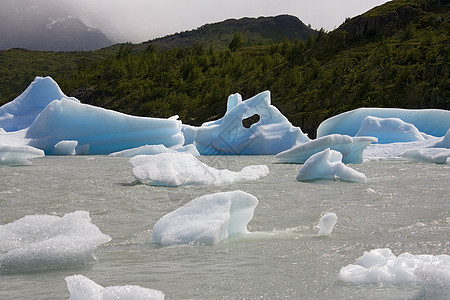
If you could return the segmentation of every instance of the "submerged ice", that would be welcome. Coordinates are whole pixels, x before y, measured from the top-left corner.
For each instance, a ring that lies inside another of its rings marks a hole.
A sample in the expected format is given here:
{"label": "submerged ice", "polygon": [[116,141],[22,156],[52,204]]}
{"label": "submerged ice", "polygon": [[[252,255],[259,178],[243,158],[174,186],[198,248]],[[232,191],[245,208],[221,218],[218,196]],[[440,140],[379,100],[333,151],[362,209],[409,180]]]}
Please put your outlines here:
{"label": "submerged ice", "polygon": [[0,273],[10,273],[27,272],[74,267],[87,264],[97,259],[92,252],[99,246],[110,241],[110,237],[104,234],[92,223],[88,212],[82,211],[77,211],[60,217],[51,215],[29,215],[8,224],[0,226]]}
{"label": "submerged ice", "polygon": [[206,244],[216,244],[230,237],[248,233],[247,225],[253,218],[254,210],[258,203],[257,197],[245,192],[237,190],[238,191],[216,193],[199,197],[163,217],[154,225],[152,233],[152,239],[154,243],[165,245],[197,243]]}
{"label": "submerged ice", "polygon": [[132,158],[129,161],[132,166],[132,173],[135,178],[140,181],[148,181],[155,185],[173,186],[190,185],[219,185],[248,180],[256,180],[267,175],[269,171],[268,167],[264,165],[255,165],[244,167],[241,171],[237,172],[231,171],[227,169],[220,170],[209,166],[205,164],[191,154],[187,153],[164,153],[156,155],[139,155]]}
{"label": "submerged ice", "polygon": [[141,287],[136,285],[114,286],[104,287],[98,284],[86,277],[81,275],[73,275],[65,278],[70,296],[69,300],[114,300],[118,299],[149,300],[163,300],[165,297],[164,293],[160,291]]}

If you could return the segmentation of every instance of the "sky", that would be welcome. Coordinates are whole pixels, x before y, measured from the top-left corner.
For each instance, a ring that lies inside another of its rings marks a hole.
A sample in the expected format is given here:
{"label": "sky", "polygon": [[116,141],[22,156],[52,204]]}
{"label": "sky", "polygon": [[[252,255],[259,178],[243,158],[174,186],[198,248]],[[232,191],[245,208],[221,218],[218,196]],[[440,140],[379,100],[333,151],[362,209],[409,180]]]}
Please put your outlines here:
{"label": "sky", "polygon": [[309,24],[315,29],[323,28],[329,32],[344,22],[347,17],[353,17],[361,14],[372,8],[389,1],[385,0],[230,0],[226,1],[212,0],[94,0],[63,0],[73,10],[77,11],[79,18],[88,25],[100,29],[120,43],[128,41],[137,43],[183,31],[195,29],[205,24],[219,22],[231,18],[274,16],[282,14],[288,14],[296,16],[307,25]]}

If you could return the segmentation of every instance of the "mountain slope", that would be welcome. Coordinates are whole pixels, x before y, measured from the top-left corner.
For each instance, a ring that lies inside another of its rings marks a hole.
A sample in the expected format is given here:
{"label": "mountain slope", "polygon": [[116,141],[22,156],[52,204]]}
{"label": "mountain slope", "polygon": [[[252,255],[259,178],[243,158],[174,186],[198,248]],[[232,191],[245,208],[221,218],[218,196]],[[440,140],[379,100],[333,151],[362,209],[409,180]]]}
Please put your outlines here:
{"label": "mountain slope", "polygon": [[239,33],[242,37],[243,41],[248,45],[257,43],[278,42],[286,38],[292,41],[299,40],[306,41],[310,35],[315,36],[317,32],[307,26],[296,17],[288,15],[279,15],[281,16],[269,17],[230,19],[217,23],[204,25],[194,30],[182,32],[156,39],[143,43],[144,47],[150,44],[154,45],[159,49],[169,49],[177,47],[186,47],[201,44],[208,47],[211,45],[217,49],[226,49],[233,38],[235,33]]}
{"label": "mountain slope", "polygon": [[0,17],[0,49],[21,48],[32,50],[55,51],[84,51],[97,49],[111,45],[112,43],[101,31],[87,26],[78,19],[71,16],[60,7],[57,1],[45,0],[5,0],[1,2]]}

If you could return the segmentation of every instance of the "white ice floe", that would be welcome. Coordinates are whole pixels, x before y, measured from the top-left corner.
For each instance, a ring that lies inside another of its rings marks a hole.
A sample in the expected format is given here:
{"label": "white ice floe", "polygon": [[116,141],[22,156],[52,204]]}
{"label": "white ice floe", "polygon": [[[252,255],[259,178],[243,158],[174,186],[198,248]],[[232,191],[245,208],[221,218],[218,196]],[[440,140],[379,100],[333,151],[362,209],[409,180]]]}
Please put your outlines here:
{"label": "white ice floe", "polygon": [[153,226],[152,239],[154,243],[165,245],[197,243],[206,244],[216,244],[230,237],[249,233],[246,225],[253,219],[254,210],[258,203],[257,198],[250,194],[237,190],[238,191],[216,193],[203,196],[195,199],[163,217]]}
{"label": "white ice floe", "polygon": [[322,122],[317,129],[317,137],[320,137],[332,134],[341,134],[355,136],[360,128],[365,118],[369,116],[380,118],[398,118],[407,123],[414,125],[420,132],[437,137],[441,137],[445,135],[450,126],[450,111],[437,109],[418,109],[380,108],[359,108],[332,117]]}
{"label": "white ice floe", "polygon": [[332,134],[332,135],[322,137],[293,147],[276,155],[276,156],[280,162],[293,163],[303,163],[314,154],[322,151],[328,148],[332,150],[339,151],[343,156],[342,161],[345,163],[359,164],[363,162],[363,152],[366,147],[372,143],[376,143],[378,138],[372,137],[351,137],[347,135]]}
{"label": "white ice floe", "polygon": [[341,268],[338,276],[340,280],[347,282],[358,283],[404,283],[419,282],[429,275],[419,275],[416,271],[425,270],[428,274],[439,273],[443,270],[446,270],[446,276],[449,277],[450,263],[450,255],[413,255],[409,253],[403,253],[396,257],[389,248],[382,249],[374,249],[369,252],[364,252],[364,255],[358,258],[354,263]]}
{"label": "white ice floe", "polygon": [[321,236],[329,236],[333,230],[335,225],[337,221],[337,215],[334,213],[327,213],[320,218],[318,226],[319,227],[319,231],[318,235]]}
{"label": "white ice floe", "polygon": [[110,241],[110,237],[100,232],[97,226],[91,223],[91,219],[88,212],[82,211],[77,211],[60,217],[51,215],[29,215],[8,224],[0,226],[0,273],[7,273],[30,272],[52,269],[74,267],[87,264],[96,260],[93,251],[99,246]]}
{"label": "white ice floe", "polygon": [[374,144],[370,145],[364,150],[363,154],[364,160],[394,159],[409,159],[415,161],[442,163],[446,163],[445,160],[448,159],[448,153],[450,137],[450,130],[448,130],[444,137],[435,137],[429,136],[423,141],[399,143],[379,144]]}
{"label": "white ice floe", "polygon": [[399,155],[404,158],[406,158],[411,161],[424,162],[441,164],[445,164],[449,162],[450,154],[450,149],[442,148],[427,148],[423,149],[416,149],[408,150]]}
{"label": "white ice floe", "polygon": [[174,186],[187,185],[217,185],[249,180],[256,180],[267,175],[269,171],[268,167],[264,165],[255,165],[244,167],[241,171],[236,172],[225,169],[219,170],[205,164],[189,153],[164,153],[156,155],[139,155],[129,159],[132,166],[132,173],[135,178],[140,181],[148,181],[154,185]]}
{"label": "white ice floe", "polygon": [[359,130],[355,136],[369,136],[376,137],[379,143],[383,144],[395,142],[405,142],[424,141],[425,139],[424,135],[412,124],[407,123],[398,118],[380,118],[371,116],[367,116],[363,121]]}
{"label": "white ice floe", "polygon": [[[285,116],[281,114],[277,108],[271,105],[270,92],[265,91],[247,100],[243,101],[239,94],[232,95],[228,98],[227,111],[223,118],[215,121],[205,123],[200,127],[195,128],[191,127],[185,127],[184,132],[189,135],[190,140],[194,134],[194,143],[197,147],[198,151],[203,155],[222,155],[226,154],[247,155],[267,155],[276,154],[304,142],[309,141],[309,138],[302,132],[300,128],[292,126]],[[243,120],[253,116],[255,117],[254,123],[247,128],[243,124]]]}
{"label": "white ice floe", "polygon": [[33,147],[24,145],[20,146],[2,146],[0,143],[0,165],[27,165],[31,164],[30,159],[40,157],[44,157],[44,151]]}
{"label": "white ice floe", "polygon": [[162,300],[166,297],[163,292],[157,290],[141,287],[136,285],[114,286],[104,287],[98,284],[86,277],[81,275],[73,275],[65,278],[70,295],[69,300],[117,300],[121,299],[128,300]]}
{"label": "white ice floe", "polygon": [[109,156],[114,157],[131,157],[139,155],[154,155],[164,153],[177,153],[181,152],[185,153],[189,153],[195,156],[200,156],[200,155],[196,148],[193,144],[172,148],[168,148],[163,145],[147,145],[131,149],[129,149],[109,154]]}
{"label": "white ice floe", "polygon": [[342,154],[337,151],[326,149],[311,156],[304,164],[299,171],[297,178],[298,181],[309,181],[319,179],[325,179],[338,180],[350,182],[365,182],[367,177],[363,174],[345,165],[342,161]]}

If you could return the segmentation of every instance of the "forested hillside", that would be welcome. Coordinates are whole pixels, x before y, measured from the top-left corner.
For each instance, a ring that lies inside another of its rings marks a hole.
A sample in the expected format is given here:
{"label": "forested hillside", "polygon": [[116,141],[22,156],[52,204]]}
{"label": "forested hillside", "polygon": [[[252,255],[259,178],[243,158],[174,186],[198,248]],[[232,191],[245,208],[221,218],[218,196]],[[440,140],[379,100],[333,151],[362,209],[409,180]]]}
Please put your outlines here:
{"label": "forested hillside", "polygon": [[247,46],[240,35],[236,34],[228,49],[222,50],[198,44],[193,46],[162,51],[150,44],[145,50],[139,51],[132,45],[123,45],[118,52],[105,59],[79,65],[75,72],[56,78],[65,93],[77,97],[84,102],[136,115],[159,117],[167,117],[177,114],[184,123],[198,125],[205,121],[221,117],[226,109],[226,100],[229,94],[239,92],[246,99],[264,90],[271,90],[272,102],[295,125],[299,126],[313,138],[317,127],[323,120],[336,114],[362,106],[383,107],[426,108],[450,109],[450,89],[449,66],[450,42],[449,1],[429,0],[394,0],[372,10],[361,16],[347,20],[340,28],[328,33],[322,31],[305,41],[292,42],[285,38],[282,42]]}

